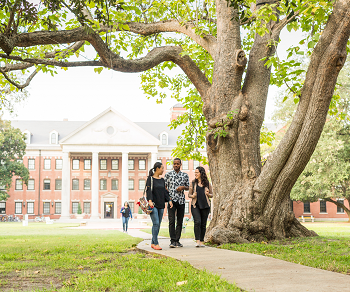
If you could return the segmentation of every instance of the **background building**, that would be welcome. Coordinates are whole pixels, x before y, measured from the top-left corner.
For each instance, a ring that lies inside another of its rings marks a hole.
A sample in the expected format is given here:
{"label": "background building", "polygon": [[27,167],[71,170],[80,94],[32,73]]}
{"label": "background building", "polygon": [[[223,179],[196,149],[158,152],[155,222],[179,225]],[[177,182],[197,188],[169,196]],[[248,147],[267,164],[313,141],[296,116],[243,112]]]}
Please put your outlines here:
{"label": "background building", "polygon": [[[181,133],[182,129],[170,130],[167,122],[134,123],[113,109],[109,108],[88,122],[65,121],[12,121],[12,126],[20,129],[27,137],[27,148],[23,162],[30,172],[30,178],[27,186],[18,178],[14,177],[12,187],[9,192],[10,198],[5,202],[0,202],[0,214],[15,215],[21,218],[24,214],[28,214],[30,218],[40,215],[49,216],[53,219],[66,218],[75,218],[79,203],[86,218],[120,218],[119,212],[123,202],[128,201],[133,212],[137,214],[138,208],[136,202],[142,196],[149,170],[157,160],[162,162],[167,171],[172,170],[171,157],[172,150],[175,146],[177,138]],[[183,171],[188,173],[192,181],[194,177],[194,169],[201,164],[197,161],[183,161]],[[171,108],[171,116],[172,120],[186,111],[180,103]],[[189,199],[186,203],[186,214],[190,214]]]}

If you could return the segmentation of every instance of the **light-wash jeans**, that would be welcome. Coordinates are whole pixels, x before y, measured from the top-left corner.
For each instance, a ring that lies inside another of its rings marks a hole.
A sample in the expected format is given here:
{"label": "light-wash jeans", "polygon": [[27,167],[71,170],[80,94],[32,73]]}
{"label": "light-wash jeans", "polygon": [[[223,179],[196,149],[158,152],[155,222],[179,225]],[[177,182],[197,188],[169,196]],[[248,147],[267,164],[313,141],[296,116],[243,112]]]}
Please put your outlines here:
{"label": "light-wash jeans", "polygon": [[122,216],[123,230],[123,231],[127,231],[128,227],[128,225],[129,217],[126,217]]}
{"label": "light-wash jeans", "polygon": [[155,207],[154,207],[152,212],[150,215],[153,224],[152,227],[152,239],[151,244],[159,245],[158,239],[158,236],[162,219],[164,211],[164,209],[158,209]]}

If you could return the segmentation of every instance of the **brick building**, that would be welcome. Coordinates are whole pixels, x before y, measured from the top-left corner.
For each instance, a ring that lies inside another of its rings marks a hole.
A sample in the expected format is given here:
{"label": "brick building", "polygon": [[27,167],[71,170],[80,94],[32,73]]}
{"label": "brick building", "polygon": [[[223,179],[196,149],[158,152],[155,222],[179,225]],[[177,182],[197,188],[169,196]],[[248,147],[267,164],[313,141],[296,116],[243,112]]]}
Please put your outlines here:
{"label": "brick building", "polygon": [[[12,187],[9,192],[10,198],[5,202],[0,202],[0,214],[15,215],[21,218],[24,214],[28,214],[30,219],[40,215],[49,216],[53,219],[66,218],[75,218],[79,203],[86,218],[96,219],[101,218],[120,218],[119,212],[123,202],[128,201],[134,213],[138,211],[136,203],[142,195],[149,170],[156,161],[161,161],[168,172],[172,168],[172,164],[166,164],[172,160],[171,153],[176,144],[177,137],[181,134],[182,129],[170,130],[167,122],[154,122],[134,123],[113,109],[109,108],[88,122],[68,121],[12,121],[12,126],[20,129],[27,137],[27,148],[23,162],[30,172],[30,178],[27,186],[18,178],[14,177]],[[199,161],[183,161],[183,171],[188,173],[192,181],[194,177],[194,169],[199,165]],[[171,108],[171,119],[186,111],[180,103]],[[189,199],[186,203],[186,214],[190,212]]]}

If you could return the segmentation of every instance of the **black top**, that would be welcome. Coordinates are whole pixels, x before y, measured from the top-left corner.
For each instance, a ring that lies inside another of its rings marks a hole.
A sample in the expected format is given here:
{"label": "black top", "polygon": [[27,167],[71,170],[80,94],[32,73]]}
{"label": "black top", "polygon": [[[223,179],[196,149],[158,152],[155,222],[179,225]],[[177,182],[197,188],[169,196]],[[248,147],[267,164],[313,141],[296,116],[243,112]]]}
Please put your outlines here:
{"label": "black top", "polygon": [[165,207],[165,202],[167,202],[170,200],[169,197],[169,193],[166,189],[165,186],[165,182],[163,178],[158,179],[152,178],[153,180],[153,186],[151,191],[151,177],[148,177],[146,184],[147,188],[147,201],[151,200],[156,208],[159,209],[164,209]]}
{"label": "black top", "polygon": [[211,207],[209,206],[208,203],[205,193],[205,189],[204,187],[200,187],[197,183],[196,189],[197,195],[196,207],[200,209],[206,209]]}
{"label": "black top", "polygon": [[130,209],[129,208],[125,208],[123,213],[123,217],[129,217]]}

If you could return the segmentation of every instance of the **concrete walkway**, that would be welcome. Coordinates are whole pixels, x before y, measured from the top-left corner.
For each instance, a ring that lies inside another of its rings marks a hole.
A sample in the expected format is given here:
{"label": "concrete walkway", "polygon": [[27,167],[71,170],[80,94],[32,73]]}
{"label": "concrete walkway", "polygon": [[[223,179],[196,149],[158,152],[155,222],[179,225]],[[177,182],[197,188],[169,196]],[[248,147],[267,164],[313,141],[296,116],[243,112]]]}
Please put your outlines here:
{"label": "concrete walkway", "polygon": [[335,291],[350,292],[350,276],[296,264],[268,257],[246,253],[208,247],[202,248],[196,248],[194,240],[190,239],[184,239],[180,242],[185,246],[182,248],[169,248],[169,239],[159,239],[160,245],[164,250],[156,251],[151,248],[149,240],[145,240],[138,245],[138,249],[152,253],[155,253],[174,258],[178,260],[186,261],[196,268],[203,269],[221,276],[225,279],[232,283],[236,283],[237,286],[248,291],[281,292],[301,292],[305,291],[314,292],[328,292]]}

